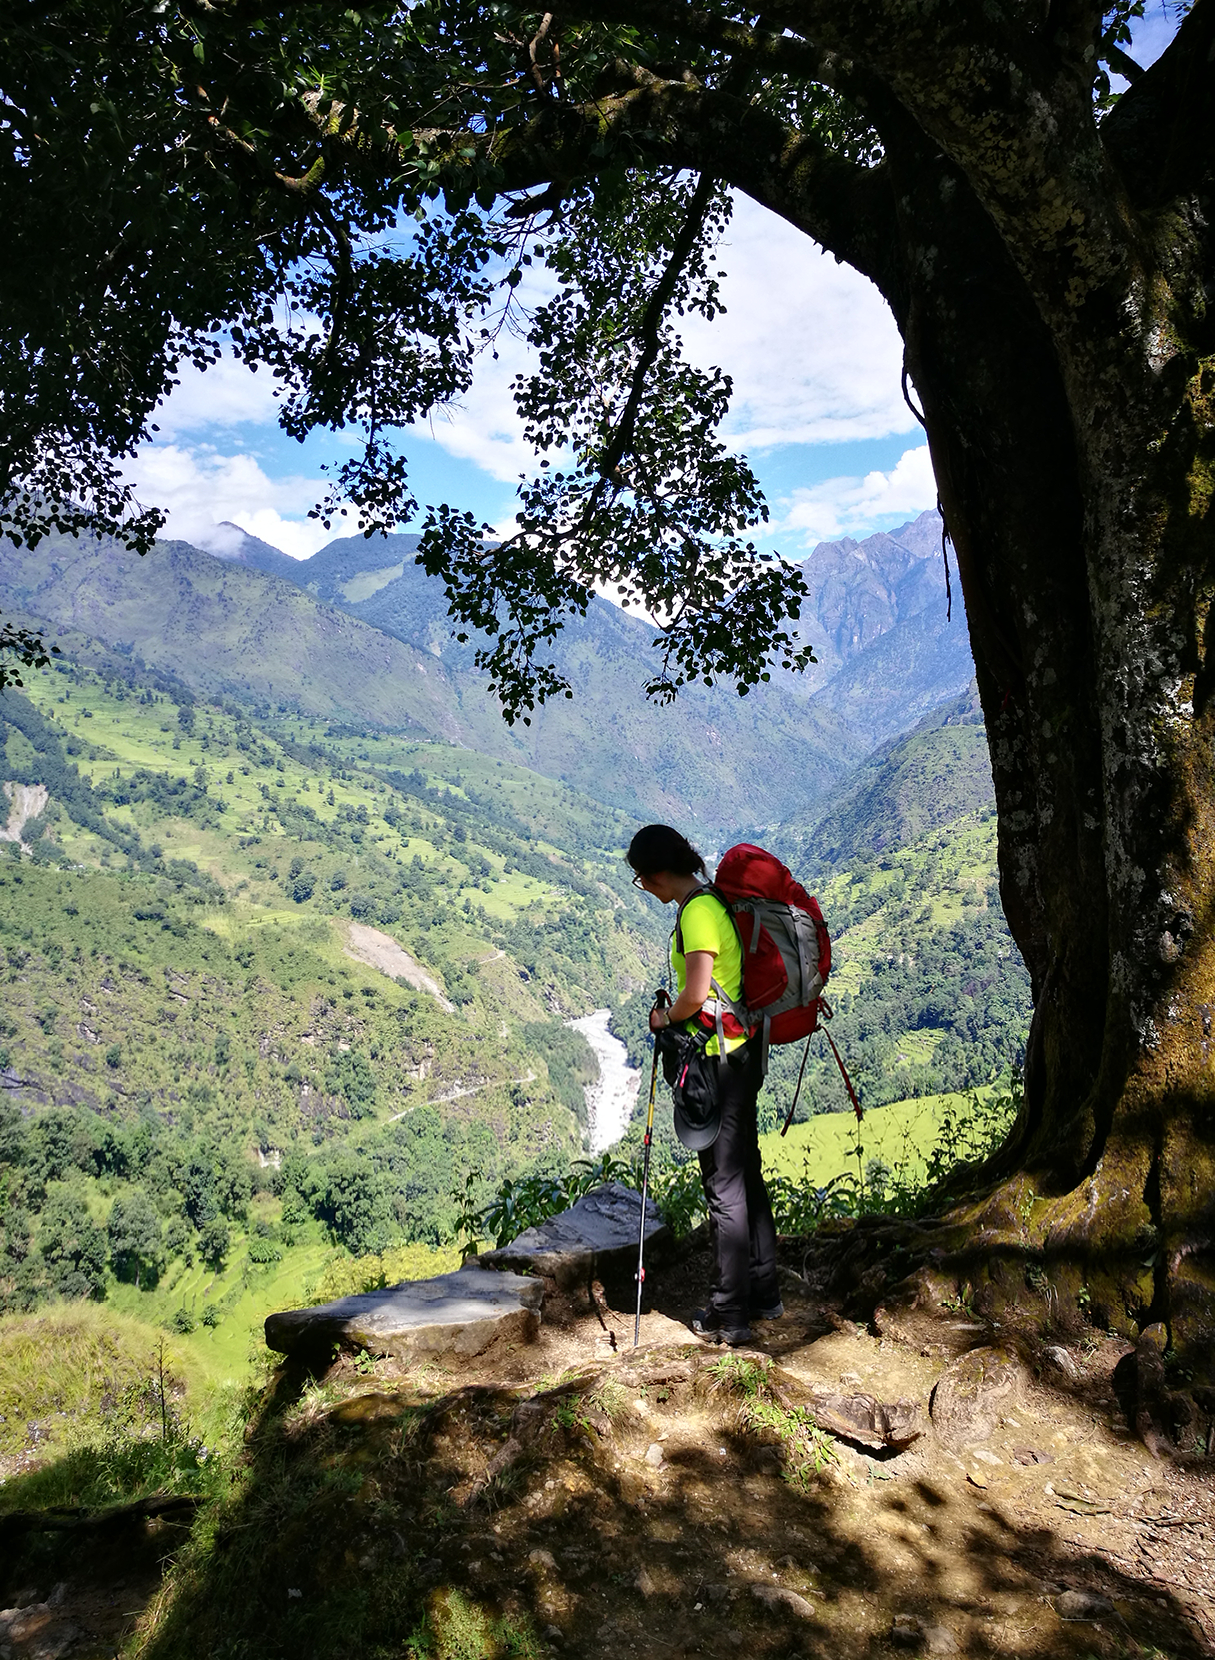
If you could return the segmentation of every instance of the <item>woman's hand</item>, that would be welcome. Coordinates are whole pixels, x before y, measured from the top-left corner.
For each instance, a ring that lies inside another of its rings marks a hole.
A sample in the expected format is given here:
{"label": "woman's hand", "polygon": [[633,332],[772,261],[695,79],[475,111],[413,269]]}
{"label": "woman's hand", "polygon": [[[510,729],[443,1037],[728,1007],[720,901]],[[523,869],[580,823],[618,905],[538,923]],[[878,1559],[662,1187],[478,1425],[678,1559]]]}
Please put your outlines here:
{"label": "woman's hand", "polygon": [[653,1034],[671,1025],[670,1015],[666,1007],[656,1006],[650,1011],[649,1020],[649,1028]]}

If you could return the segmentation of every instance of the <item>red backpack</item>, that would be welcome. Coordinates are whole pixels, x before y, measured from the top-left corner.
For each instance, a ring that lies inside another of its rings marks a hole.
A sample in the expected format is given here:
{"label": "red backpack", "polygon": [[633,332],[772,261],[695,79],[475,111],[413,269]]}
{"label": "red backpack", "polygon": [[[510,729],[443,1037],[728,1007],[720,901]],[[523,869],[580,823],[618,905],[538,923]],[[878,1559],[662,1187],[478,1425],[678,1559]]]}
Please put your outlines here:
{"label": "red backpack", "polygon": [[[714,881],[698,889],[684,904],[706,891],[714,894],[732,915],[739,934],[743,961],[742,990],[739,1000],[730,998],[714,979],[717,1008],[706,1004],[706,1012],[722,1023],[727,1036],[738,1036],[762,1026],[765,1063],[768,1044],[792,1042],[812,1034],[818,1027],[820,998],[831,968],[830,937],[816,898],[808,894],[776,856],[746,842],[730,849],[722,858]],[[676,946],[682,952],[682,905],[676,923]]]}
{"label": "red backpack", "polygon": [[[724,1053],[721,1036],[742,1036],[762,1027],[762,1068],[766,1075],[768,1046],[796,1041],[819,1030],[821,1012],[829,1019],[831,1010],[822,1008],[824,988],[831,969],[831,939],[817,899],[810,895],[774,855],[753,844],[741,843],[729,849],[720,862],[714,881],[698,889],[680,907],[675,930],[676,947],[683,952],[680,918],[685,905],[700,894],[711,891],[731,913],[741,942],[743,965],[741,998],[732,1000],[714,978],[711,985],[716,997],[705,1004],[704,1011],[718,1029],[720,1053]],[[830,1032],[826,1034],[858,1118],[861,1112],[859,1102]]]}

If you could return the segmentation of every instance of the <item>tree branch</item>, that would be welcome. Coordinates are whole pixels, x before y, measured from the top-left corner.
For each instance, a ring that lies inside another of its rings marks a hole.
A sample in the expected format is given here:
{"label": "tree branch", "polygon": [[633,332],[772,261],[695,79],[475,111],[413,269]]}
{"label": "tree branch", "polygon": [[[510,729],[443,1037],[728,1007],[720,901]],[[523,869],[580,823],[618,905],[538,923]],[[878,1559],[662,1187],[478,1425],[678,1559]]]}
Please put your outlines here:
{"label": "tree branch", "polygon": [[[559,180],[593,176],[631,150],[639,160],[709,173],[777,213],[870,278],[885,292],[893,278],[894,205],[885,167],[866,168],[841,159],[821,140],[785,124],[776,115],[732,94],[655,76],[638,66],[629,67],[634,88],[605,97],[593,105],[549,104],[526,125],[474,141],[483,156],[498,167],[502,194],[531,189]],[[470,141],[462,137],[450,145],[453,156]]]}
{"label": "tree branch", "polygon": [[648,373],[659,353],[661,324],[682,270],[703,228],[716,183],[710,174],[702,173],[692,197],[684,223],[675,239],[667,265],[647,302],[640,327],[641,353],[634,371],[625,407],[599,463],[601,478],[616,483],[621,461],[633,446],[636,423]]}
{"label": "tree branch", "polygon": [[1215,170],[1215,74],[1211,73],[1215,50],[1215,4],[1210,0],[1198,0],[1164,53],[1119,100],[1100,128],[1103,146],[1120,171],[1133,202],[1139,209],[1149,209],[1190,193]]}
{"label": "tree branch", "polygon": [[[1103,183],[1099,141],[1092,117],[1091,85],[1080,28],[1094,8],[1083,0],[1066,6],[1072,29],[1051,39],[1016,22],[1008,13],[970,6],[938,7],[929,26],[917,0],[771,0],[770,19],[788,27],[818,54],[819,65],[859,62],[957,164],[1003,233],[1045,314],[1063,329],[1092,296],[1099,295],[1113,327],[1133,278],[1125,212]],[[577,0],[580,16],[652,30],[656,13],[665,29],[713,32],[695,7],[664,0]]]}

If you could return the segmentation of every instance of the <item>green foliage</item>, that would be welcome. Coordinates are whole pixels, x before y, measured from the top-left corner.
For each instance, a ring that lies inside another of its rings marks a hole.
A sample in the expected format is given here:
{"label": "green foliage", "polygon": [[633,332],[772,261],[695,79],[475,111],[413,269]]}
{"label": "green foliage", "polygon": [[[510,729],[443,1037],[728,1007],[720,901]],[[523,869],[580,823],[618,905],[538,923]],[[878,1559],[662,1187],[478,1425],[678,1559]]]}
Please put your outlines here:
{"label": "green foliage", "polygon": [[649,1187],[649,1193],[665,1222],[679,1239],[686,1238],[707,1215],[698,1162],[692,1159],[680,1164],[671,1163],[663,1166],[652,1166]]}
{"label": "green foliage", "polygon": [[222,1217],[215,1215],[203,1222],[199,1230],[197,1247],[200,1258],[207,1266],[216,1271],[222,1268],[227,1256],[231,1242],[231,1231]]}
{"label": "green foliage", "polygon": [[[0,976],[7,990],[0,1041],[29,1090],[66,1073],[75,1105],[50,1108],[15,1090],[0,1106],[0,1308],[31,1309],[66,1284],[93,1295],[129,1285],[173,1315],[172,1286],[197,1270],[250,1280],[322,1236],[358,1254],[449,1237],[455,1222],[450,1189],[475,1164],[490,1183],[576,1152],[592,1055],[551,1009],[599,1002],[617,972],[636,973],[637,935],[598,921],[622,903],[644,928],[645,917],[603,828],[625,822],[540,779],[471,754],[391,740],[372,767],[375,741],[339,728],[270,727],[248,710],[180,701],[125,661],[98,672],[79,667],[36,677],[20,710],[30,781],[67,746],[76,746],[88,812],[67,801],[61,829],[75,868],[60,872],[20,859],[0,876]],[[349,961],[328,913],[367,894],[378,924],[406,899],[412,920],[408,946],[443,985],[460,984],[463,1010],[455,1022],[430,996]],[[59,1199],[43,1238],[41,1215],[58,1183],[68,1194],[77,1232],[66,1238]],[[119,843],[94,832],[109,823],[137,853],[124,870],[103,867]],[[283,891],[305,873],[319,877],[307,899]],[[206,792],[230,760],[224,807]],[[192,734],[169,720],[182,707],[192,710]],[[76,733],[88,698],[88,753]],[[456,913],[455,899],[476,892],[478,905]]]}
{"label": "green foliage", "polygon": [[107,1247],[105,1234],[89,1214],[84,1199],[74,1192],[60,1189],[49,1195],[40,1215],[37,1242],[47,1286],[51,1294],[63,1298],[98,1298],[103,1295]]}
{"label": "green foliage", "polygon": [[324,1075],[325,1088],[342,1097],[354,1118],[370,1117],[374,1114],[376,1099],[375,1075],[365,1054],[360,1050],[344,1049],[331,1056]]}
{"label": "green foliage", "polygon": [[583,1125],[587,1122],[586,1090],[598,1077],[598,1064],[591,1046],[583,1036],[560,1021],[528,1022],[519,1029],[524,1041],[545,1059],[550,1082],[558,1098]]}
{"label": "green foliage", "polygon": [[786,1405],[771,1382],[771,1363],[726,1353],[709,1370],[718,1386],[741,1397],[738,1412],[740,1424],[751,1433],[767,1440],[775,1440],[782,1450],[785,1480],[803,1491],[807,1489],[810,1477],[830,1463],[838,1462],[833,1443],[814,1423],[804,1408]]}
{"label": "green foliage", "polygon": [[467,1597],[458,1588],[444,1587],[432,1596],[423,1619],[407,1638],[405,1652],[407,1660],[541,1660],[548,1650],[535,1633],[528,1619],[495,1616]]}
{"label": "green foliage", "polygon": [[107,1222],[109,1249],[115,1272],[119,1279],[132,1280],[138,1288],[145,1282],[154,1286],[165,1265],[161,1218],[143,1189],[135,1187],[117,1194]]}
{"label": "green foliage", "polygon": [[634,1182],[634,1167],[605,1152],[596,1160],[578,1160],[562,1171],[506,1179],[498,1184],[487,1204],[481,1201],[484,1180],[480,1170],[469,1170],[462,1186],[450,1195],[457,1208],[454,1235],[470,1249],[486,1238],[498,1249],[524,1231],[567,1209],[589,1190],[611,1181]]}

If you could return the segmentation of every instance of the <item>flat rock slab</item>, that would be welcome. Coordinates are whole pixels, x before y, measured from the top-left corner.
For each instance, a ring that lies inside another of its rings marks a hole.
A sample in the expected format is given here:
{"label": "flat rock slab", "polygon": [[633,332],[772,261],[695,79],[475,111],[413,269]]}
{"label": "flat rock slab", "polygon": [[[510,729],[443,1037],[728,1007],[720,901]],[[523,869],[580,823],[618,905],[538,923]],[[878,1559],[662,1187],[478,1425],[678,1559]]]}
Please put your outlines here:
{"label": "flat rock slab", "polygon": [[[589,1191],[569,1209],[526,1231],[505,1247],[483,1254],[479,1260],[487,1268],[522,1270],[553,1278],[563,1290],[586,1284],[593,1278],[616,1279],[635,1276],[639,1242],[640,1194],[616,1181]],[[658,1263],[670,1253],[674,1240],[652,1201],[647,1200],[645,1233],[646,1263]]]}
{"label": "flat rock slab", "polygon": [[445,1353],[468,1356],[479,1354],[498,1337],[530,1343],[538,1334],[543,1287],[539,1281],[511,1273],[491,1273],[475,1265],[432,1279],[405,1282],[377,1291],[352,1295],[327,1304],[271,1314],[265,1322],[266,1346],[283,1354],[312,1353],[327,1345],[391,1355],[403,1359]]}

